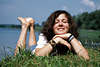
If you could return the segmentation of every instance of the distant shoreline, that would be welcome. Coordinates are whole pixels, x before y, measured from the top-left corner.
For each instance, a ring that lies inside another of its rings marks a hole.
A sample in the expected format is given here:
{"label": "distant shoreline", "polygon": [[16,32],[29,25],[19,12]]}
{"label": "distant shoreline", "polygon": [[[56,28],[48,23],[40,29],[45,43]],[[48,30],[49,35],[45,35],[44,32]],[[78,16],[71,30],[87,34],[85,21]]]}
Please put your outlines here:
{"label": "distant shoreline", "polygon": [[[21,25],[13,24],[0,24],[0,28],[6,28],[17,29],[21,29]],[[40,31],[42,28],[43,27],[38,24],[35,24],[35,30]]]}
{"label": "distant shoreline", "polygon": [[0,28],[21,28],[21,25],[9,24],[0,24]]}

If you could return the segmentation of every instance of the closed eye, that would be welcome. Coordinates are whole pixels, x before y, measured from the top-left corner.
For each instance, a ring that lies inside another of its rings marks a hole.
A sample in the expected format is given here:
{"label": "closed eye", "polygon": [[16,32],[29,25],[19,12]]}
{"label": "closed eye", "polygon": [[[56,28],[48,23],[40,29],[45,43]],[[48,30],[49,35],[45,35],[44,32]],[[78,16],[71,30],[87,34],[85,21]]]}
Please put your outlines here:
{"label": "closed eye", "polygon": [[55,23],[56,24],[60,21],[58,20],[56,20]]}
{"label": "closed eye", "polygon": [[65,19],[63,19],[62,21],[63,23],[67,23],[69,22]]}

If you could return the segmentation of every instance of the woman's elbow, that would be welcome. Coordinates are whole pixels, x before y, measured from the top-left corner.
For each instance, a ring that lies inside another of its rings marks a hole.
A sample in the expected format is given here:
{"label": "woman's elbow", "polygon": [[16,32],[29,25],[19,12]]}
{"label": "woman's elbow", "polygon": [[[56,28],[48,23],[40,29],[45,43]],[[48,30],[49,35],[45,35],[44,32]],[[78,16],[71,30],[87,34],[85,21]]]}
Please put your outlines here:
{"label": "woman's elbow", "polygon": [[44,56],[42,52],[38,49],[36,49],[34,53],[36,56]]}
{"label": "woman's elbow", "polygon": [[90,58],[88,54],[88,51],[86,50],[84,50],[80,52],[79,55],[80,56],[82,56],[85,60],[89,60]]}
{"label": "woman's elbow", "polygon": [[43,56],[37,52],[33,53],[37,56]]}
{"label": "woman's elbow", "polygon": [[88,51],[86,51],[84,56],[85,60],[89,60],[90,58],[88,54]]}
{"label": "woman's elbow", "polygon": [[35,50],[34,54],[37,56],[40,56],[39,51]]}

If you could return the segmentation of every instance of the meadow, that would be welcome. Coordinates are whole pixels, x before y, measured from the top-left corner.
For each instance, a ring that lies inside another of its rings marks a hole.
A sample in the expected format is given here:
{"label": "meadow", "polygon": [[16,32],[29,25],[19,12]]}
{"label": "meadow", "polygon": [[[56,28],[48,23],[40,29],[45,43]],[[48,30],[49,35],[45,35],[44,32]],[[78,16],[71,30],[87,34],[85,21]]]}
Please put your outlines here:
{"label": "meadow", "polygon": [[8,56],[4,59],[2,59],[2,61],[0,63],[1,67],[100,67],[100,51],[99,50],[89,49],[88,47],[89,57],[90,55],[90,60],[88,60],[88,61],[83,59],[82,57],[78,57],[77,55],[73,55],[70,51],[67,55],[61,56],[43,56],[45,57],[42,56],[38,57],[34,55],[31,55],[31,52],[27,50],[25,51],[21,51],[20,54],[19,54],[16,56]]}
{"label": "meadow", "polygon": [[3,67],[100,67],[100,41],[99,43],[100,39],[100,31],[90,30],[86,30],[82,29],[78,32],[80,32],[80,36],[79,38],[83,45],[88,51],[90,58],[90,60],[85,60],[81,57],[78,56],[74,54],[69,51],[67,55],[59,56],[44,56],[44,57],[42,56],[38,57],[34,55],[31,55],[31,51],[29,50],[21,50],[19,54],[16,56],[7,55],[6,58],[2,58],[2,60],[0,62],[0,66]]}

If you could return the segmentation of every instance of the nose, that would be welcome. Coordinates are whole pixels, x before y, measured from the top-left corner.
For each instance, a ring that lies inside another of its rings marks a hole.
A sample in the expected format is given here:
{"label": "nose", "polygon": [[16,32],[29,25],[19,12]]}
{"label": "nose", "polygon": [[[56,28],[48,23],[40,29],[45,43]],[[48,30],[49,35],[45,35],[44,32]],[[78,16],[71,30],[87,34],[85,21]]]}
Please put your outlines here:
{"label": "nose", "polygon": [[59,24],[59,26],[63,26],[63,22],[60,21]]}

